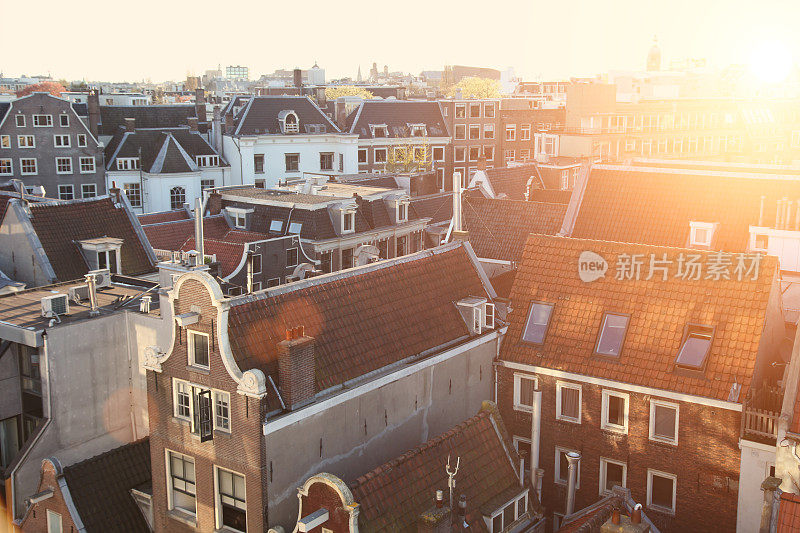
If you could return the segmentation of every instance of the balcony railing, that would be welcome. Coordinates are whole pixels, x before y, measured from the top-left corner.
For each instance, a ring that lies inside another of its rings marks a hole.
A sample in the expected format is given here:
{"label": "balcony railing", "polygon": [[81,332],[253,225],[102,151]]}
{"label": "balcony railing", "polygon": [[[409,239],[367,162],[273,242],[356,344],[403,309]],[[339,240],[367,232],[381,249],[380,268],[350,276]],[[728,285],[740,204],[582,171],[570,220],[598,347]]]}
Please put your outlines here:
{"label": "balcony railing", "polygon": [[783,389],[777,386],[764,384],[759,388],[751,391],[750,395],[743,405],[741,433],[740,437],[758,441],[765,441],[775,445],[778,432],[778,421],[780,417],[783,395]]}

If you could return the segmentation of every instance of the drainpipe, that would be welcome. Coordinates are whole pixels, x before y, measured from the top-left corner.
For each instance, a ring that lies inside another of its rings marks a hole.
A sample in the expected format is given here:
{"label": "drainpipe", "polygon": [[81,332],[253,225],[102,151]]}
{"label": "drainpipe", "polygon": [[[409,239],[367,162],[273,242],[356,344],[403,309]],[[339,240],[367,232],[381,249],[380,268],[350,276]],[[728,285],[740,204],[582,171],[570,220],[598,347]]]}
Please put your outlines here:
{"label": "drainpipe", "polygon": [[540,488],[541,479],[538,474],[539,466],[541,423],[541,413],[542,393],[539,389],[533,392],[533,397],[531,439],[531,484],[538,497],[541,498]]}
{"label": "drainpipe", "polygon": [[581,457],[580,453],[574,452],[568,452],[566,456],[569,464],[568,469],[569,474],[568,489],[566,505],[565,516],[571,515],[574,511],[575,495],[577,483],[577,473]]}
{"label": "drainpipe", "polygon": [[453,213],[452,217],[453,223],[452,232],[459,232],[462,230],[461,213],[461,172],[453,172]]}
{"label": "drainpipe", "polygon": [[247,294],[251,294],[253,291],[253,254],[252,250],[248,246],[247,257],[247,290]]}

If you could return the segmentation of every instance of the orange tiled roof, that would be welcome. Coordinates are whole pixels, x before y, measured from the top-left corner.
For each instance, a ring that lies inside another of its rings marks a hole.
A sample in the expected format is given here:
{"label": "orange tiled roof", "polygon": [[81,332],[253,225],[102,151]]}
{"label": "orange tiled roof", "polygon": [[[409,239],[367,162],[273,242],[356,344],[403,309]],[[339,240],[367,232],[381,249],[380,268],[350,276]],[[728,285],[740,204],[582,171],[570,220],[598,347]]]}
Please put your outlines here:
{"label": "orange tiled roof", "polygon": [[138,218],[141,224],[144,225],[190,219],[189,215],[185,209],[178,209],[169,211],[157,212],[139,215]]}
{"label": "orange tiled roof", "polygon": [[780,507],[779,511],[777,533],[793,533],[800,532],[800,495],[785,492],[781,494]]}
{"label": "orange tiled roof", "polygon": [[229,314],[229,337],[234,356],[242,371],[257,367],[269,374],[277,370],[277,343],[283,339],[286,329],[302,325],[307,335],[315,338],[316,390],[321,391],[466,336],[469,332],[454,302],[469,296],[489,297],[473,262],[463,245],[457,244],[339,273],[313,278],[301,284],[289,284],[280,289],[232,299]]}
{"label": "orange tiled roof", "polygon": [[795,202],[790,218],[795,219],[796,203],[800,197],[800,178],[789,176],[705,171],[693,169],[666,169],[608,166],[599,166],[592,169],[589,175],[572,236],[622,242],[636,242],[664,246],[688,246],[690,221],[720,223],[713,248],[733,252],[746,251],[748,243],[750,225],[759,225],[761,197],[765,195],[763,225],[773,227],[776,219],[777,200],[785,197]]}
{"label": "orange tiled roof", "polygon": [[[665,282],[658,276],[646,281],[647,265],[642,267],[642,280],[616,280],[616,266],[620,254],[644,254],[648,261],[651,254],[664,255],[675,260],[680,252],[699,254],[703,263],[714,253],[651,246],[538,235],[530,235],[511,293],[512,307],[509,330],[503,343],[502,359],[628,383],[723,400],[727,400],[734,382],[742,386],[738,401],[745,399],[753,375],[771,290],[776,276],[776,260],[772,257],[762,258],[758,280],[685,280],[674,277],[676,264]],[[704,374],[675,373],[674,366],[686,323],[703,324],[716,327]],[[629,325],[619,358],[609,358],[593,354],[604,311],[631,314]],[[531,301],[541,301],[555,303],[544,344],[539,346],[521,342],[521,335]],[[578,257],[585,249],[600,254],[610,265],[605,277],[589,283],[582,282],[578,275]]]}
{"label": "orange tiled roof", "polygon": [[517,464],[518,456],[503,443],[508,440],[496,428],[489,411],[481,410],[477,415],[437,437],[374,469],[351,484],[353,495],[360,506],[360,522],[365,531],[380,532],[415,531],[418,517],[433,506],[433,496],[436,490],[444,490],[447,495],[447,476],[445,468],[449,454],[452,468],[458,456],[462,460],[456,477],[457,495],[467,494],[467,519],[471,530],[487,531],[481,514],[497,510],[484,508],[493,506],[499,495],[510,494],[498,506],[523,490],[512,464]]}

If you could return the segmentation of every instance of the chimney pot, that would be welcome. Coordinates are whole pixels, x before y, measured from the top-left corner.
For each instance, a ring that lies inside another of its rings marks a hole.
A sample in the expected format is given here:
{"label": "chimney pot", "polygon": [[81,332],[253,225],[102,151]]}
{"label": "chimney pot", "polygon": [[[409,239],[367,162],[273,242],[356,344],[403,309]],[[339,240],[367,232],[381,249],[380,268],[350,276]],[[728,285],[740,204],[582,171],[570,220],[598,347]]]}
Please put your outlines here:
{"label": "chimney pot", "polygon": [[467,498],[465,494],[461,494],[459,498],[458,507],[458,514],[462,519],[462,520],[466,517]]}
{"label": "chimney pot", "polygon": [[621,521],[620,514],[620,510],[615,508],[612,512],[612,523],[616,525],[619,525]]}
{"label": "chimney pot", "polygon": [[636,504],[631,514],[631,523],[634,524],[640,524],[641,522],[641,504]]}
{"label": "chimney pot", "polygon": [[435,503],[437,508],[442,508],[444,504],[443,494],[443,490],[437,490],[435,494]]}

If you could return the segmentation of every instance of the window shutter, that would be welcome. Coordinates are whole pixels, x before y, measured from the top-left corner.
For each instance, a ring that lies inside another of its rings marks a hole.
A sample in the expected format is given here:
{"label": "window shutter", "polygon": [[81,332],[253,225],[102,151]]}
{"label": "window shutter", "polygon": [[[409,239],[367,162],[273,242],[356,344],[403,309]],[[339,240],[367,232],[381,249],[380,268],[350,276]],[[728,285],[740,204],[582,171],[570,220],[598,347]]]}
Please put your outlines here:
{"label": "window shutter", "polygon": [[212,406],[211,389],[201,391],[198,395],[199,419],[199,430],[201,442],[205,442],[213,439]]}

